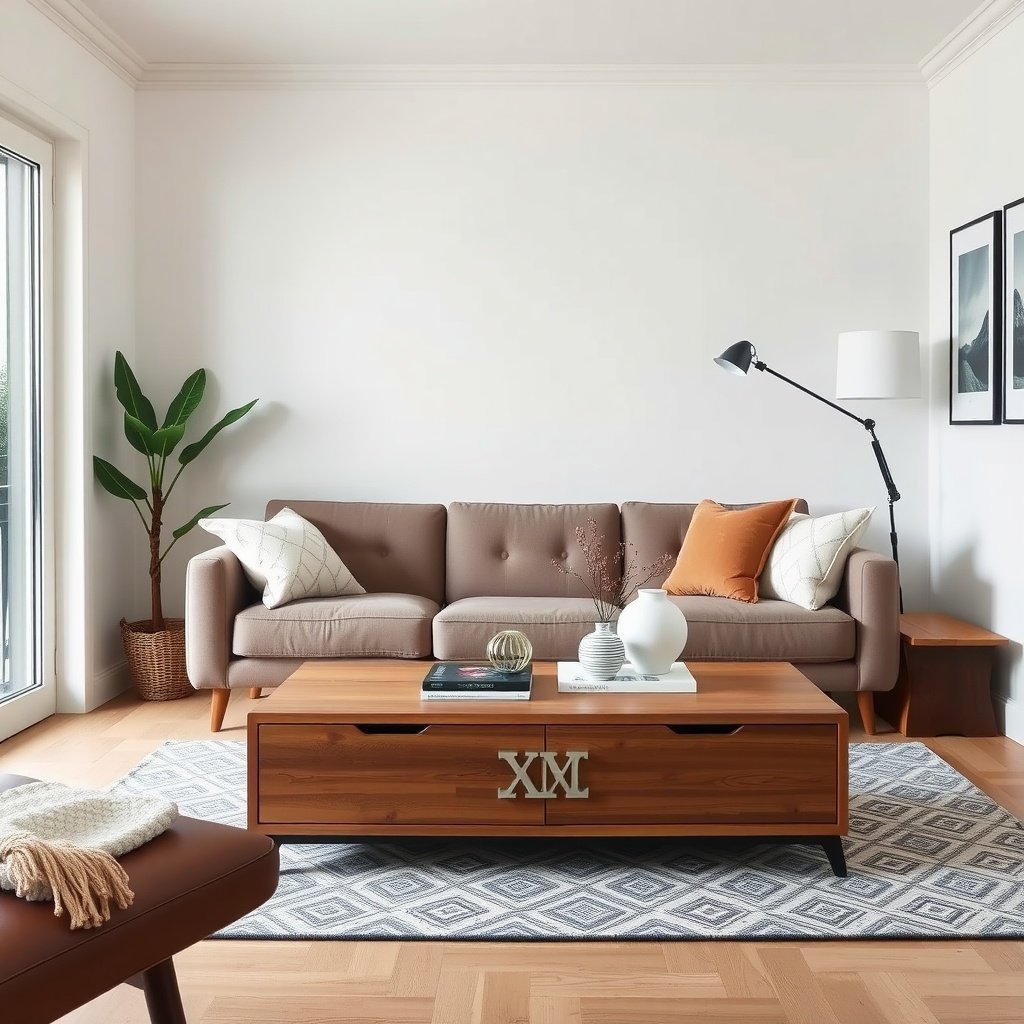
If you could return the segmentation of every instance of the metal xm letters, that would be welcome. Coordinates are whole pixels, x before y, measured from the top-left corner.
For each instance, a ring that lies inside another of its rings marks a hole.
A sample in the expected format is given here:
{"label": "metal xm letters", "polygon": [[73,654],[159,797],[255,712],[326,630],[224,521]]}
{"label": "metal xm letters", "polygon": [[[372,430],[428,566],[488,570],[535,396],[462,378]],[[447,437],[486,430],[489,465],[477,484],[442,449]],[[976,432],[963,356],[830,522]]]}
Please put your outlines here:
{"label": "metal xm letters", "polygon": [[[499,760],[506,762],[516,774],[508,787],[497,791],[498,799],[515,799],[518,795],[517,790],[521,783],[527,799],[550,799],[558,797],[560,788],[567,799],[586,799],[589,795],[589,788],[579,789],[580,762],[589,758],[587,751],[566,751],[563,765],[559,764],[557,753],[545,751],[526,751],[520,756],[518,751],[498,750],[497,755]],[[530,766],[539,758],[542,766],[541,788],[537,788],[528,773]]]}

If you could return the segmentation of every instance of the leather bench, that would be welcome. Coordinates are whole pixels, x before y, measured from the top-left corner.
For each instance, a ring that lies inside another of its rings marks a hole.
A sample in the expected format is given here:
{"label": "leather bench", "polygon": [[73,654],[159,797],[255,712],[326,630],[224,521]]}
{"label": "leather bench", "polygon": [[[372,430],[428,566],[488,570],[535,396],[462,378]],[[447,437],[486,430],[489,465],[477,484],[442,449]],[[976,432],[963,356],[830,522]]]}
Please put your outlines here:
{"label": "leather bench", "polygon": [[[171,957],[261,905],[275,892],[278,880],[278,852],[270,839],[236,828],[181,816],[166,833],[120,858],[136,897],[132,906],[123,911],[114,908],[110,921],[96,929],[70,931],[66,917],[55,918],[52,903],[31,903],[0,890],[0,1019],[6,1024],[48,1024],[121,983],[130,982],[143,988],[152,1024],[184,1024],[185,1020]],[[33,781],[27,777],[0,774],[0,791]]]}

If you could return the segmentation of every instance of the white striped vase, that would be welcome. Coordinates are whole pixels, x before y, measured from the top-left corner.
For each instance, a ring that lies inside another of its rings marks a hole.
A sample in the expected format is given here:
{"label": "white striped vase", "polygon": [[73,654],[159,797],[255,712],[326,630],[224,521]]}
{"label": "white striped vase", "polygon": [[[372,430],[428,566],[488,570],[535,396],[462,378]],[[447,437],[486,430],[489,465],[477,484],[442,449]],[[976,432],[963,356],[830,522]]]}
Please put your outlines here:
{"label": "white striped vase", "polygon": [[615,631],[615,624],[611,622],[597,622],[593,632],[588,634],[581,640],[578,651],[579,662],[582,669],[591,679],[604,681],[612,679],[621,668],[625,659],[624,644]]}

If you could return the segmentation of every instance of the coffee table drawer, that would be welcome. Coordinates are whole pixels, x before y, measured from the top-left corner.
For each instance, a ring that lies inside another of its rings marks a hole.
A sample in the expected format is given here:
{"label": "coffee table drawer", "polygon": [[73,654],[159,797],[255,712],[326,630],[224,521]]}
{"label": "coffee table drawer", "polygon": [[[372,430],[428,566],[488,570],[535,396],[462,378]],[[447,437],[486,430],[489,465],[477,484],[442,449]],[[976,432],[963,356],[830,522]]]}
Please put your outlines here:
{"label": "coffee table drawer", "polygon": [[497,800],[497,790],[508,783],[509,767],[497,759],[496,750],[543,749],[543,726],[284,724],[261,725],[258,730],[257,822],[262,825],[282,824],[493,825],[543,825],[544,800]]}
{"label": "coffee table drawer", "polygon": [[547,825],[612,824],[803,824],[833,823],[838,821],[839,731],[835,725],[808,725],[676,726],[547,726],[547,750],[556,752],[585,751],[588,758],[580,763],[580,788],[589,788],[588,798],[547,800]]}

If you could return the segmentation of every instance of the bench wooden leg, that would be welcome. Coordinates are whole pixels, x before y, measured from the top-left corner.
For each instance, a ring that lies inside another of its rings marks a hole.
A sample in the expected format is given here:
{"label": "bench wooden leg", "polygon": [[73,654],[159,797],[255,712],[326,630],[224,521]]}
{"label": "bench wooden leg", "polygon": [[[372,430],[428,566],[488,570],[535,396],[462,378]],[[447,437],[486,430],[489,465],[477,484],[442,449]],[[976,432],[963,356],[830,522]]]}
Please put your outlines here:
{"label": "bench wooden leg", "polygon": [[263,691],[261,687],[254,687],[249,689],[249,695],[250,699],[258,699],[262,697]]}
{"label": "bench wooden leg", "polygon": [[856,695],[858,708],[865,733],[870,736],[875,735],[874,695],[873,691],[858,691]]}
{"label": "bench wooden leg", "polygon": [[212,690],[211,707],[211,731],[216,732],[220,731],[227,708],[230,695],[230,688],[217,688]]}
{"label": "bench wooden leg", "polygon": [[141,973],[141,986],[144,992],[151,1024],[187,1024],[185,1016],[172,960],[168,959]]}

